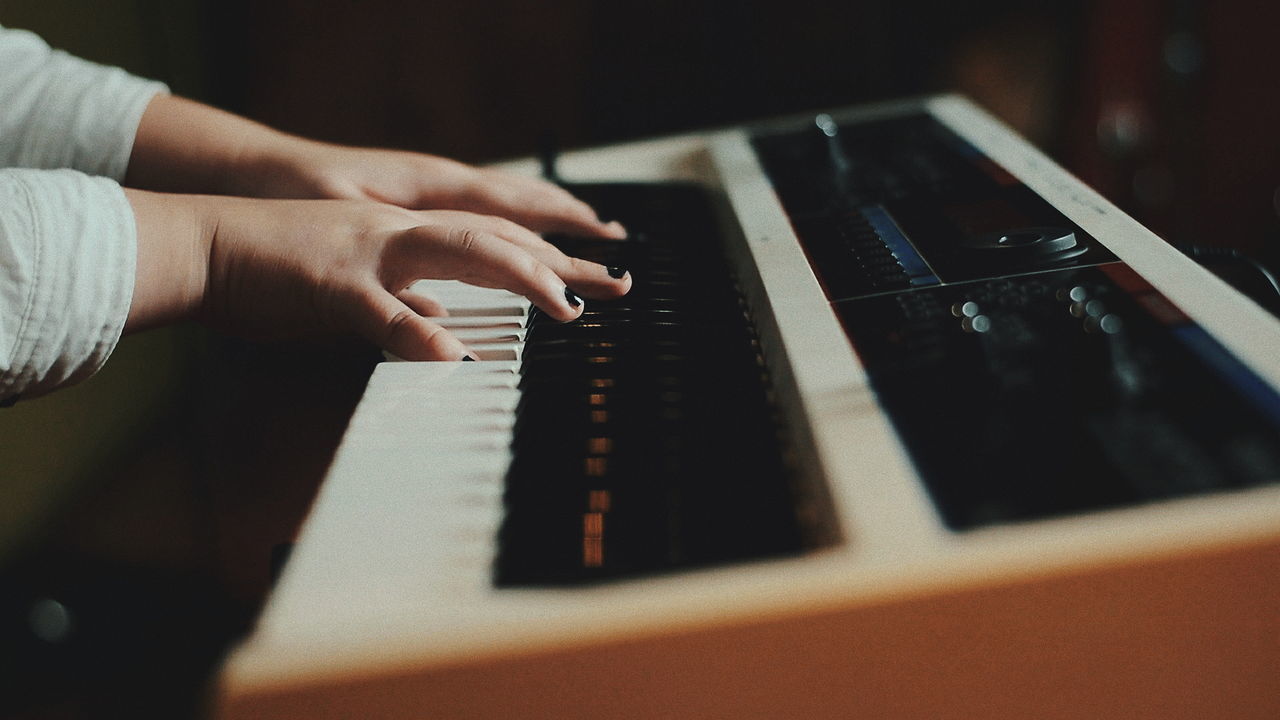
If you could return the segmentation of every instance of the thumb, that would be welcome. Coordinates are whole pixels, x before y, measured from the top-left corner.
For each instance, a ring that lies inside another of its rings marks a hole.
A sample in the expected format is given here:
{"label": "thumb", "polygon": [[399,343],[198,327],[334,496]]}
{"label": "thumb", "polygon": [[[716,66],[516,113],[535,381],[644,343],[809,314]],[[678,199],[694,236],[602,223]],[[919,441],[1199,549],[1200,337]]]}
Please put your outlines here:
{"label": "thumb", "polygon": [[385,290],[380,289],[370,301],[370,306],[356,321],[356,331],[392,354],[407,360],[459,361],[469,354],[467,347],[447,330],[431,320],[422,316]]}

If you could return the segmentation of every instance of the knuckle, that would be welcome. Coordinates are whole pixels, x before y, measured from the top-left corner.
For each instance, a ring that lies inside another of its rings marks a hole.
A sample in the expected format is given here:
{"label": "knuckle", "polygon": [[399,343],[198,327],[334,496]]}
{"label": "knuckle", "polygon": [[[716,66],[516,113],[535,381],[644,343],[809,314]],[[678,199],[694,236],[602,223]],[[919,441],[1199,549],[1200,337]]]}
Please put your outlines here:
{"label": "knuckle", "polygon": [[396,338],[402,336],[410,332],[413,328],[418,318],[417,314],[406,308],[405,309],[397,310],[387,322],[386,327],[382,340],[383,347],[389,344]]}
{"label": "knuckle", "polygon": [[474,252],[482,241],[483,233],[471,227],[455,227],[450,230],[449,237],[450,242],[458,247],[463,253],[470,254]]}
{"label": "knuckle", "polygon": [[600,274],[601,267],[595,263],[575,257],[567,256],[566,261],[571,271],[577,276],[586,278],[590,278]]}
{"label": "knuckle", "polygon": [[546,288],[558,287],[564,284],[559,275],[546,265],[540,262],[531,256],[527,256],[527,258],[524,262],[527,268],[527,274],[536,287],[548,287]]}

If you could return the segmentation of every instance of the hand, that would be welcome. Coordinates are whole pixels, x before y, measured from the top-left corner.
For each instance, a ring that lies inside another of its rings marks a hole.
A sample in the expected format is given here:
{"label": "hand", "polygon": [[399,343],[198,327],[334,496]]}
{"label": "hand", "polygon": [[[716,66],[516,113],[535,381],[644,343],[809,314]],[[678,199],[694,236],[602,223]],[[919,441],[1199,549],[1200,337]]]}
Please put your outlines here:
{"label": "hand", "polygon": [[464,345],[427,316],[440,310],[429,301],[403,291],[418,278],[456,279],[479,285],[504,288],[525,295],[551,316],[564,322],[579,317],[584,306],[572,304],[565,286],[586,297],[615,298],[630,290],[631,277],[612,278],[604,266],[565,256],[528,229],[506,219],[452,210],[414,211],[365,200],[306,201],[264,200],[212,196],[164,195],[132,190],[127,192],[139,224],[139,254],[137,288],[127,330],[188,316],[248,337],[276,337],[353,332],[408,360],[459,360],[468,352]]}
{"label": "hand", "polygon": [[209,193],[266,198],[369,199],[417,210],[454,209],[504,217],[539,232],[553,231],[619,240],[627,234],[618,223],[602,223],[592,209],[563,189],[542,180],[467,165],[443,158],[411,152],[343,147],[292,136],[226,112],[175,96],[161,95],[150,101],[139,126],[124,184],[132,187],[170,192]]}
{"label": "hand", "polygon": [[478,168],[444,158],[411,152],[344,147],[300,140],[281,150],[274,164],[280,170],[269,175],[262,194],[268,197],[310,197],[344,199],[371,199],[411,209],[454,209],[504,217],[538,232],[554,232],[617,239],[626,238],[626,231],[618,222],[602,223],[592,208],[558,186],[542,180],[495,170]]}

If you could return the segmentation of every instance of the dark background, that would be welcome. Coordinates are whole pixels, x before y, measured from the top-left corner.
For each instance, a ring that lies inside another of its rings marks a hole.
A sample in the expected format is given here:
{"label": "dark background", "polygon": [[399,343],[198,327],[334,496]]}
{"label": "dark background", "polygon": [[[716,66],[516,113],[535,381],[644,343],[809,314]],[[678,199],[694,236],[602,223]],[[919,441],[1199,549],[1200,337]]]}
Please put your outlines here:
{"label": "dark background", "polygon": [[[168,82],[175,91],[298,133],[338,142],[408,148],[480,163],[530,153],[550,134],[566,147],[586,146],[899,96],[953,90],[968,94],[1169,241],[1239,248],[1274,263],[1280,256],[1280,51],[1276,50],[1280,5],[1270,3],[1127,0],[1112,2],[876,2],[640,0],[535,2],[152,0],[0,0],[0,24],[35,30],[59,48]],[[273,560],[298,526],[377,354],[348,341],[255,346],[184,325],[125,338],[103,373],[79,386],[0,412],[0,714],[76,717],[132,703],[131,712],[187,712],[223,642],[246,629],[270,581]],[[24,635],[29,606],[49,596],[75,613],[74,634],[54,644]],[[172,693],[134,692],[160,678]]]}

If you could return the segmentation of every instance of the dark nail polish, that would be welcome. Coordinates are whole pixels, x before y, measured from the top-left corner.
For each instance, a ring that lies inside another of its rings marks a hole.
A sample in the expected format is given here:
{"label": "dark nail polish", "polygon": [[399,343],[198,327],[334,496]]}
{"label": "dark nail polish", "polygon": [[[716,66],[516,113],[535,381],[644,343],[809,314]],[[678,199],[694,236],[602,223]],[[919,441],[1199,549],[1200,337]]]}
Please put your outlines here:
{"label": "dark nail polish", "polygon": [[607,266],[607,272],[609,276],[616,279],[620,279],[626,275],[626,269],[618,266]]}
{"label": "dark nail polish", "polygon": [[462,361],[474,361],[477,359],[468,354],[463,356]]}
{"label": "dark nail polish", "polygon": [[575,294],[572,290],[566,287],[565,290],[565,297],[567,302],[573,307],[579,307],[582,303],[581,298]]}

